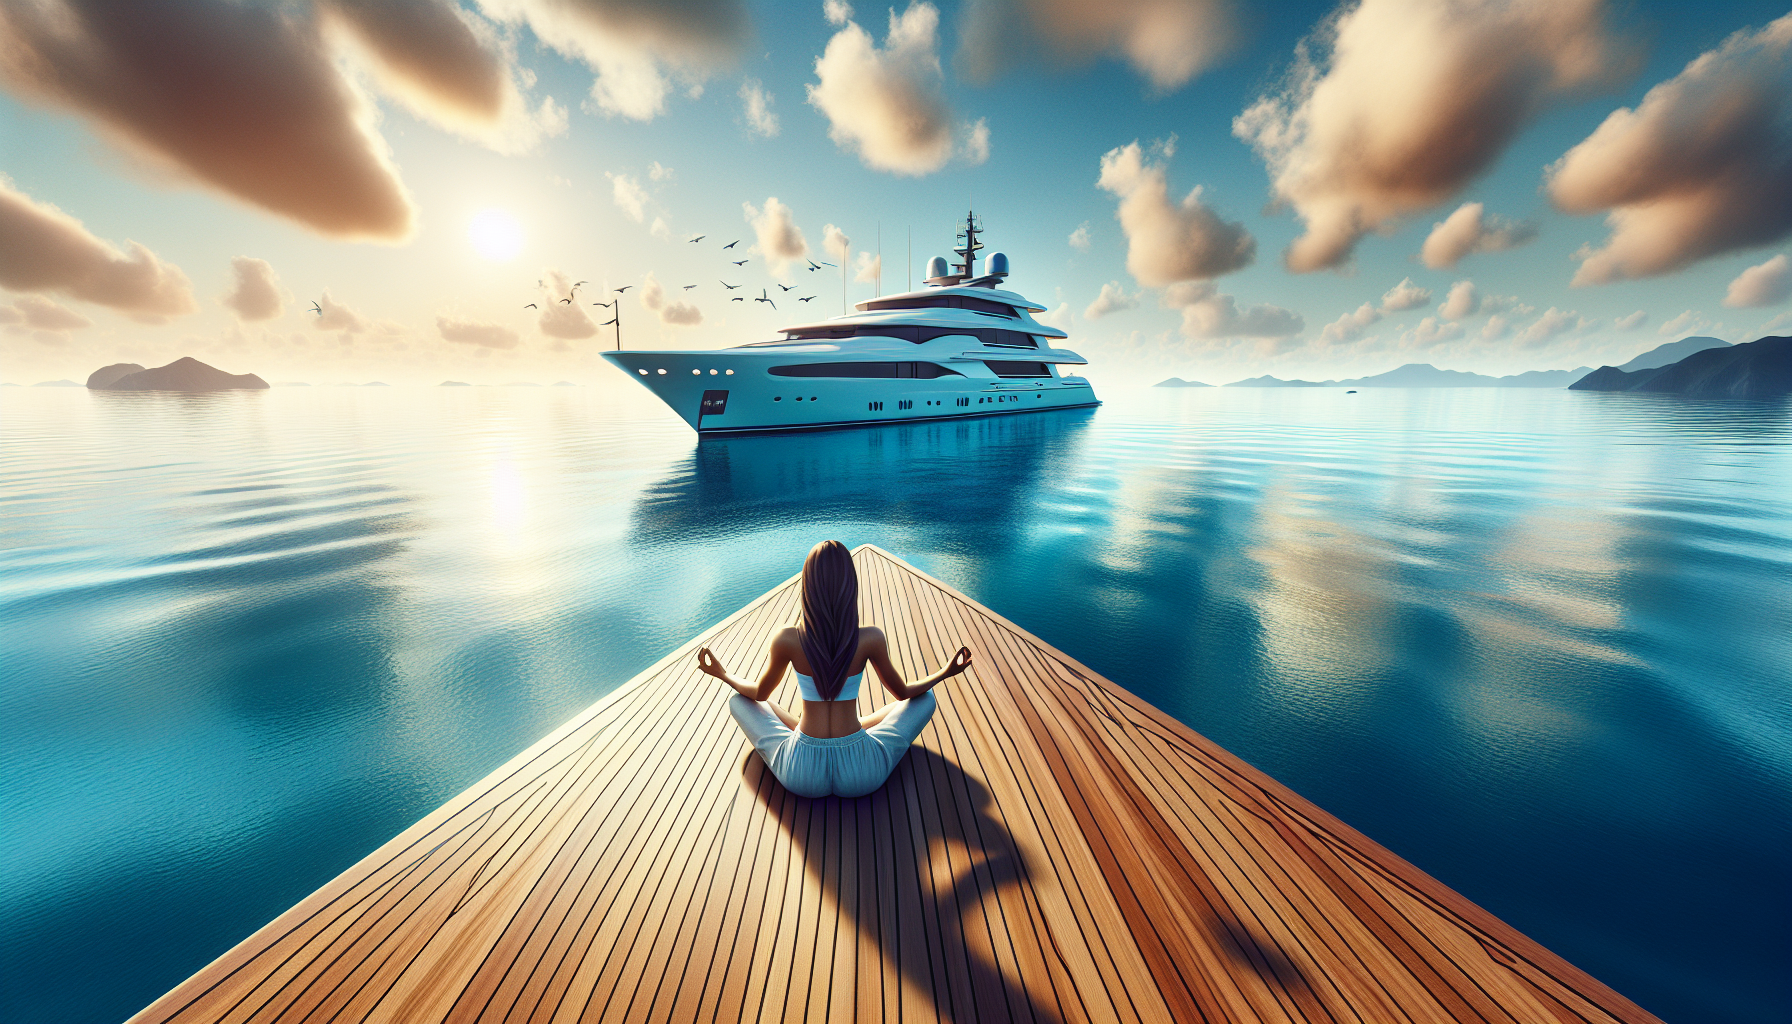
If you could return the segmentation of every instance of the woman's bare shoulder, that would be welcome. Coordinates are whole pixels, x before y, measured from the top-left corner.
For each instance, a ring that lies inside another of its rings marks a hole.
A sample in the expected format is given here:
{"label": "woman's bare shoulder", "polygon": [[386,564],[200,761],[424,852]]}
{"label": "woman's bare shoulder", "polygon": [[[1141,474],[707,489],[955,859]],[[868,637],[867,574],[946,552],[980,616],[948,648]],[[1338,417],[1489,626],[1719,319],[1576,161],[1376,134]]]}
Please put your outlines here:
{"label": "woman's bare shoulder", "polygon": [[801,640],[800,630],[794,626],[785,626],[774,629],[771,634],[771,644],[776,649],[787,651],[794,649],[800,650]]}
{"label": "woman's bare shoulder", "polygon": [[860,650],[868,654],[874,650],[883,650],[887,643],[885,635],[879,626],[873,625],[860,626],[859,633],[859,642]]}

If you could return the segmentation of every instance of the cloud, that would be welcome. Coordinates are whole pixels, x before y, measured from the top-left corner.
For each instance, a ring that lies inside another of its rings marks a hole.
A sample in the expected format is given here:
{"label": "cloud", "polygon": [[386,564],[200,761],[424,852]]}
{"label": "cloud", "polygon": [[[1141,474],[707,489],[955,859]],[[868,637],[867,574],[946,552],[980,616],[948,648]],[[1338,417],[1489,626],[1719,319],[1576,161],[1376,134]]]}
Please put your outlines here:
{"label": "cloud", "polygon": [[1476,287],[1472,281],[1465,280],[1454,283],[1440,309],[1441,315],[1451,320],[1460,320],[1477,312],[1482,304]]}
{"label": "cloud", "polygon": [[1658,329],[1658,335],[1665,336],[1683,335],[1700,329],[1708,323],[1702,315],[1691,310],[1686,310],[1681,314],[1662,324]]}
{"label": "cloud", "polygon": [[987,162],[990,155],[990,132],[985,118],[980,118],[968,127],[962,151],[966,162],[974,166],[979,166]]}
{"label": "cloud", "polygon": [[88,318],[45,297],[34,295],[26,295],[18,298],[14,306],[0,306],[0,323],[21,325],[25,328],[58,333],[85,328],[93,323]]}
{"label": "cloud", "polygon": [[768,138],[778,136],[780,129],[779,117],[771,109],[773,98],[757,79],[746,79],[741,86],[738,94],[744,105],[744,111],[749,130],[758,135]]}
{"label": "cloud", "polygon": [[1525,328],[1521,336],[1521,341],[1533,345],[1538,345],[1580,325],[1583,321],[1574,312],[1563,312],[1553,306]]}
{"label": "cloud", "polygon": [[1504,313],[1509,312],[1517,316],[1523,316],[1535,312],[1535,307],[1523,303],[1516,296],[1489,294],[1483,298],[1481,305],[1483,312],[1492,313]]}
{"label": "cloud", "polygon": [[1413,328],[1403,334],[1402,340],[1421,346],[1428,346],[1463,337],[1464,329],[1460,323],[1440,321],[1437,317],[1425,317]]}
{"label": "cloud", "polygon": [[1642,310],[1638,310],[1626,316],[1613,319],[1613,328],[1623,331],[1630,331],[1640,328],[1649,319],[1649,314]]}
{"label": "cloud", "polygon": [[854,11],[851,5],[843,0],[824,0],[823,8],[826,21],[831,25],[838,26],[843,25],[853,17]]}
{"label": "cloud", "polygon": [[1383,295],[1380,309],[1384,314],[1404,311],[1429,305],[1433,294],[1431,290],[1418,287],[1408,276]]}
{"label": "cloud", "polygon": [[1088,320],[1095,320],[1112,313],[1137,307],[1140,301],[1140,296],[1136,294],[1128,295],[1118,281],[1113,281],[1103,285],[1097,298],[1084,310],[1083,317]]}
{"label": "cloud", "polygon": [[824,226],[823,248],[825,252],[834,257],[839,266],[844,267],[848,262],[851,252],[851,245],[850,238],[840,229],[831,223]]}
{"label": "cloud", "polygon": [[1091,239],[1088,222],[1084,222],[1068,236],[1068,244],[1073,248],[1083,252],[1089,251],[1091,244]]}
{"label": "cloud", "polygon": [[[540,312],[536,325],[543,335],[564,340],[574,340],[590,337],[597,332],[597,325],[588,315],[585,307],[572,292],[575,284],[569,276],[556,269],[544,271],[544,297],[539,306]],[[560,298],[574,298],[572,303],[562,303]]]}
{"label": "cloud", "polygon": [[1510,322],[1506,317],[1496,314],[1489,317],[1481,332],[1481,337],[1485,340],[1491,341],[1503,338],[1510,332]]}
{"label": "cloud", "polygon": [[862,251],[857,256],[855,273],[853,278],[855,282],[871,283],[877,281],[881,274],[881,255]]}
{"label": "cloud", "polygon": [[1602,247],[1583,249],[1573,285],[1589,285],[1666,274],[1713,255],[1774,243],[1792,232],[1792,105],[1792,15],[1786,15],[1756,33],[1736,32],[1721,46],[1694,59],[1677,76],[1650,89],[1636,109],[1620,108],[1548,169],[1546,187],[1551,200],[1564,212],[1584,214],[1606,211],[1610,233]]}
{"label": "cloud", "polygon": [[646,122],[661,114],[674,77],[696,87],[712,71],[728,64],[751,34],[744,3],[735,0],[479,0],[486,15],[511,24],[525,22],[542,42],[564,55],[585,62],[597,75],[590,92],[591,103],[600,112]]}
{"label": "cloud", "polygon": [[1792,296],[1792,266],[1783,252],[1760,264],[1747,268],[1730,283],[1723,304],[1728,307],[1757,307],[1775,305]]}
{"label": "cloud", "polygon": [[195,312],[198,308],[189,280],[176,266],[162,263],[151,251],[136,242],[127,243],[128,256],[88,232],[81,222],[51,205],[37,203],[0,177],[0,286],[19,292],[52,292],[113,308],[141,321],[154,322]]}
{"label": "cloud", "polygon": [[612,183],[613,198],[616,206],[638,223],[645,221],[645,207],[649,197],[639,180],[626,174],[613,174],[606,172],[606,176]]}
{"label": "cloud", "polygon": [[1363,303],[1357,310],[1343,315],[1337,320],[1325,326],[1321,332],[1321,339],[1326,342],[1337,343],[1353,341],[1362,337],[1369,328],[1383,319],[1383,313],[1371,303]]}
{"label": "cloud", "polygon": [[742,203],[744,215],[755,231],[758,251],[765,257],[772,272],[779,275],[786,273],[790,262],[805,257],[810,250],[801,229],[794,223],[793,211],[775,197],[769,197],[762,211],[749,203]]}
{"label": "cloud", "polygon": [[663,217],[656,215],[649,229],[653,236],[667,241],[671,240],[671,232],[670,227]]}
{"label": "cloud", "polygon": [[436,323],[439,334],[446,341],[477,346],[488,349],[515,349],[521,340],[518,332],[498,324],[449,316],[437,316]]}
{"label": "cloud", "polygon": [[1179,282],[1165,291],[1164,304],[1182,311],[1181,333],[1189,338],[1208,339],[1247,337],[1266,339],[1291,337],[1305,329],[1304,319],[1292,311],[1263,303],[1240,311],[1233,296],[1220,293],[1212,282]]}
{"label": "cloud", "polygon": [[644,281],[640,294],[641,305],[648,310],[655,311],[661,324],[673,326],[690,326],[702,323],[702,313],[695,305],[667,300],[662,283],[649,271]]}
{"label": "cloud", "polygon": [[1469,253],[1499,251],[1513,248],[1533,240],[1537,234],[1537,226],[1527,222],[1513,222],[1497,216],[1484,217],[1484,206],[1480,203],[1465,203],[1442,222],[1437,222],[1423,244],[1420,255],[1423,263],[1431,269],[1452,268]]}
{"label": "cloud", "polygon": [[84,115],[109,139],[151,163],[331,236],[397,241],[413,231],[414,210],[381,139],[372,131],[373,108],[340,71],[315,21],[295,6],[235,3],[230,0],[184,0],[179,4],[119,3],[106,0],[48,0],[42,3],[0,5],[0,80],[24,98]]}
{"label": "cloud", "polygon": [[1039,63],[1042,48],[1058,59],[1055,63],[1082,63],[1105,54],[1123,58],[1160,93],[1176,89],[1211,67],[1231,48],[1237,36],[1231,3],[1223,0],[974,0],[966,6],[961,30],[960,63],[975,81],[988,82],[1014,63]]}
{"label": "cloud", "polygon": [[220,300],[221,304],[235,312],[240,321],[258,321],[276,318],[284,313],[284,305],[277,279],[271,266],[266,260],[240,256],[232,259],[231,263],[235,277],[235,285],[232,292]]}
{"label": "cloud", "polygon": [[868,167],[916,177],[937,171],[952,154],[952,115],[940,92],[942,74],[937,51],[939,12],[932,4],[913,0],[900,16],[892,8],[886,45],[880,50],[862,27],[849,20],[830,40],[815,64],[817,83],[806,86],[808,101],[829,119],[829,136],[842,148],[855,152]]}
{"label": "cloud", "polygon": [[313,0],[325,23],[374,71],[383,90],[428,121],[508,154],[527,150],[543,135],[563,134],[566,128],[565,111],[548,96],[536,111],[530,112],[507,49],[489,24],[446,0]]}
{"label": "cloud", "polygon": [[334,302],[327,289],[317,303],[322,313],[313,315],[313,327],[319,330],[340,331],[349,335],[364,333],[370,325],[361,315],[345,304]]}
{"label": "cloud", "polygon": [[656,161],[652,161],[649,166],[649,178],[654,181],[665,181],[672,180],[675,175],[674,169],[663,165]]}
{"label": "cloud", "polygon": [[1285,88],[1260,98],[1233,121],[1233,134],[1252,145],[1269,169],[1275,198],[1294,207],[1306,230],[1285,252],[1285,264],[1296,273],[1342,266],[1365,233],[1391,231],[1403,217],[1446,201],[1491,165],[1527,122],[1556,101],[1615,81],[1631,66],[1605,32],[1603,0],[1517,0],[1505,3],[1437,3],[1420,0],[1366,0],[1324,21],[1314,37],[1299,44]]}
{"label": "cloud", "polygon": [[[1157,287],[1180,281],[1211,278],[1243,268],[1254,260],[1255,240],[1241,224],[1225,222],[1199,200],[1203,189],[1197,185],[1179,204],[1169,201],[1165,164],[1146,162],[1137,141],[1104,154],[1097,185],[1121,199],[1115,215],[1128,239],[1127,268],[1140,284]],[[1162,147],[1167,159],[1172,147],[1167,143]]]}

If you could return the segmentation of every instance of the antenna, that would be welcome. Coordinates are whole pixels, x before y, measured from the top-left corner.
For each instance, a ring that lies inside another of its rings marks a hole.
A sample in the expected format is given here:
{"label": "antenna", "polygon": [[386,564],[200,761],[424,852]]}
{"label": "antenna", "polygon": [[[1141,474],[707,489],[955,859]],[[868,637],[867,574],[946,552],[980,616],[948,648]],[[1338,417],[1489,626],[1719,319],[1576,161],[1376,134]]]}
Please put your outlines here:
{"label": "antenna", "polygon": [[905,291],[912,291],[912,224],[907,229],[908,240],[907,247],[907,253],[905,259],[905,269],[907,274]]}
{"label": "antenna", "polygon": [[877,252],[876,257],[876,271],[874,283],[875,297],[881,295],[881,220],[877,224],[876,243]]}

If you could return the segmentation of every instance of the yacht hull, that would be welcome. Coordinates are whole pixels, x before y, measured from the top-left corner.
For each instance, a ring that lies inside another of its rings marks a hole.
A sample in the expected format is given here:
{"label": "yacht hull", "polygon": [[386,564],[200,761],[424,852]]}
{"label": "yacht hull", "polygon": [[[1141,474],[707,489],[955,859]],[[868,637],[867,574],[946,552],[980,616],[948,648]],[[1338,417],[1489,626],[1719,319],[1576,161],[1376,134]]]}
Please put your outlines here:
{"label": "yacht hull", "polygon": [[1100,404],[1087,380],[1073,375],[1022,381],[957,375],[932,379],[803,377],[774,376],[767,371],[767,354],[739,350],[705,351],[624,351],[603,353],[603,357],[650,390],[702,436],[828,429],[863,425],[946,420],[1095,406]]}

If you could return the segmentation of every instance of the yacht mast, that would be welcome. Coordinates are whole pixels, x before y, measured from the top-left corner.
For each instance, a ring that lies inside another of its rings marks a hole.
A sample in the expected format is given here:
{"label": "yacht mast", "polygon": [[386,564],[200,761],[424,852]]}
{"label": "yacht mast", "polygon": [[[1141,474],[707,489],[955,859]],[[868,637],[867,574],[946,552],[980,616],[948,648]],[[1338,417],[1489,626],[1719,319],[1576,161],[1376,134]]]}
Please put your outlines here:
{"label": "yacht mast", "polygon": [[963,259],[960,268],[963,278],[968,279],[974,276],[975,253],[984,247],[977,239],[977,235],[981,230],[973,211],[968,211],[964,229],[957,236],[964,241],[964,246],[953,250]]}

